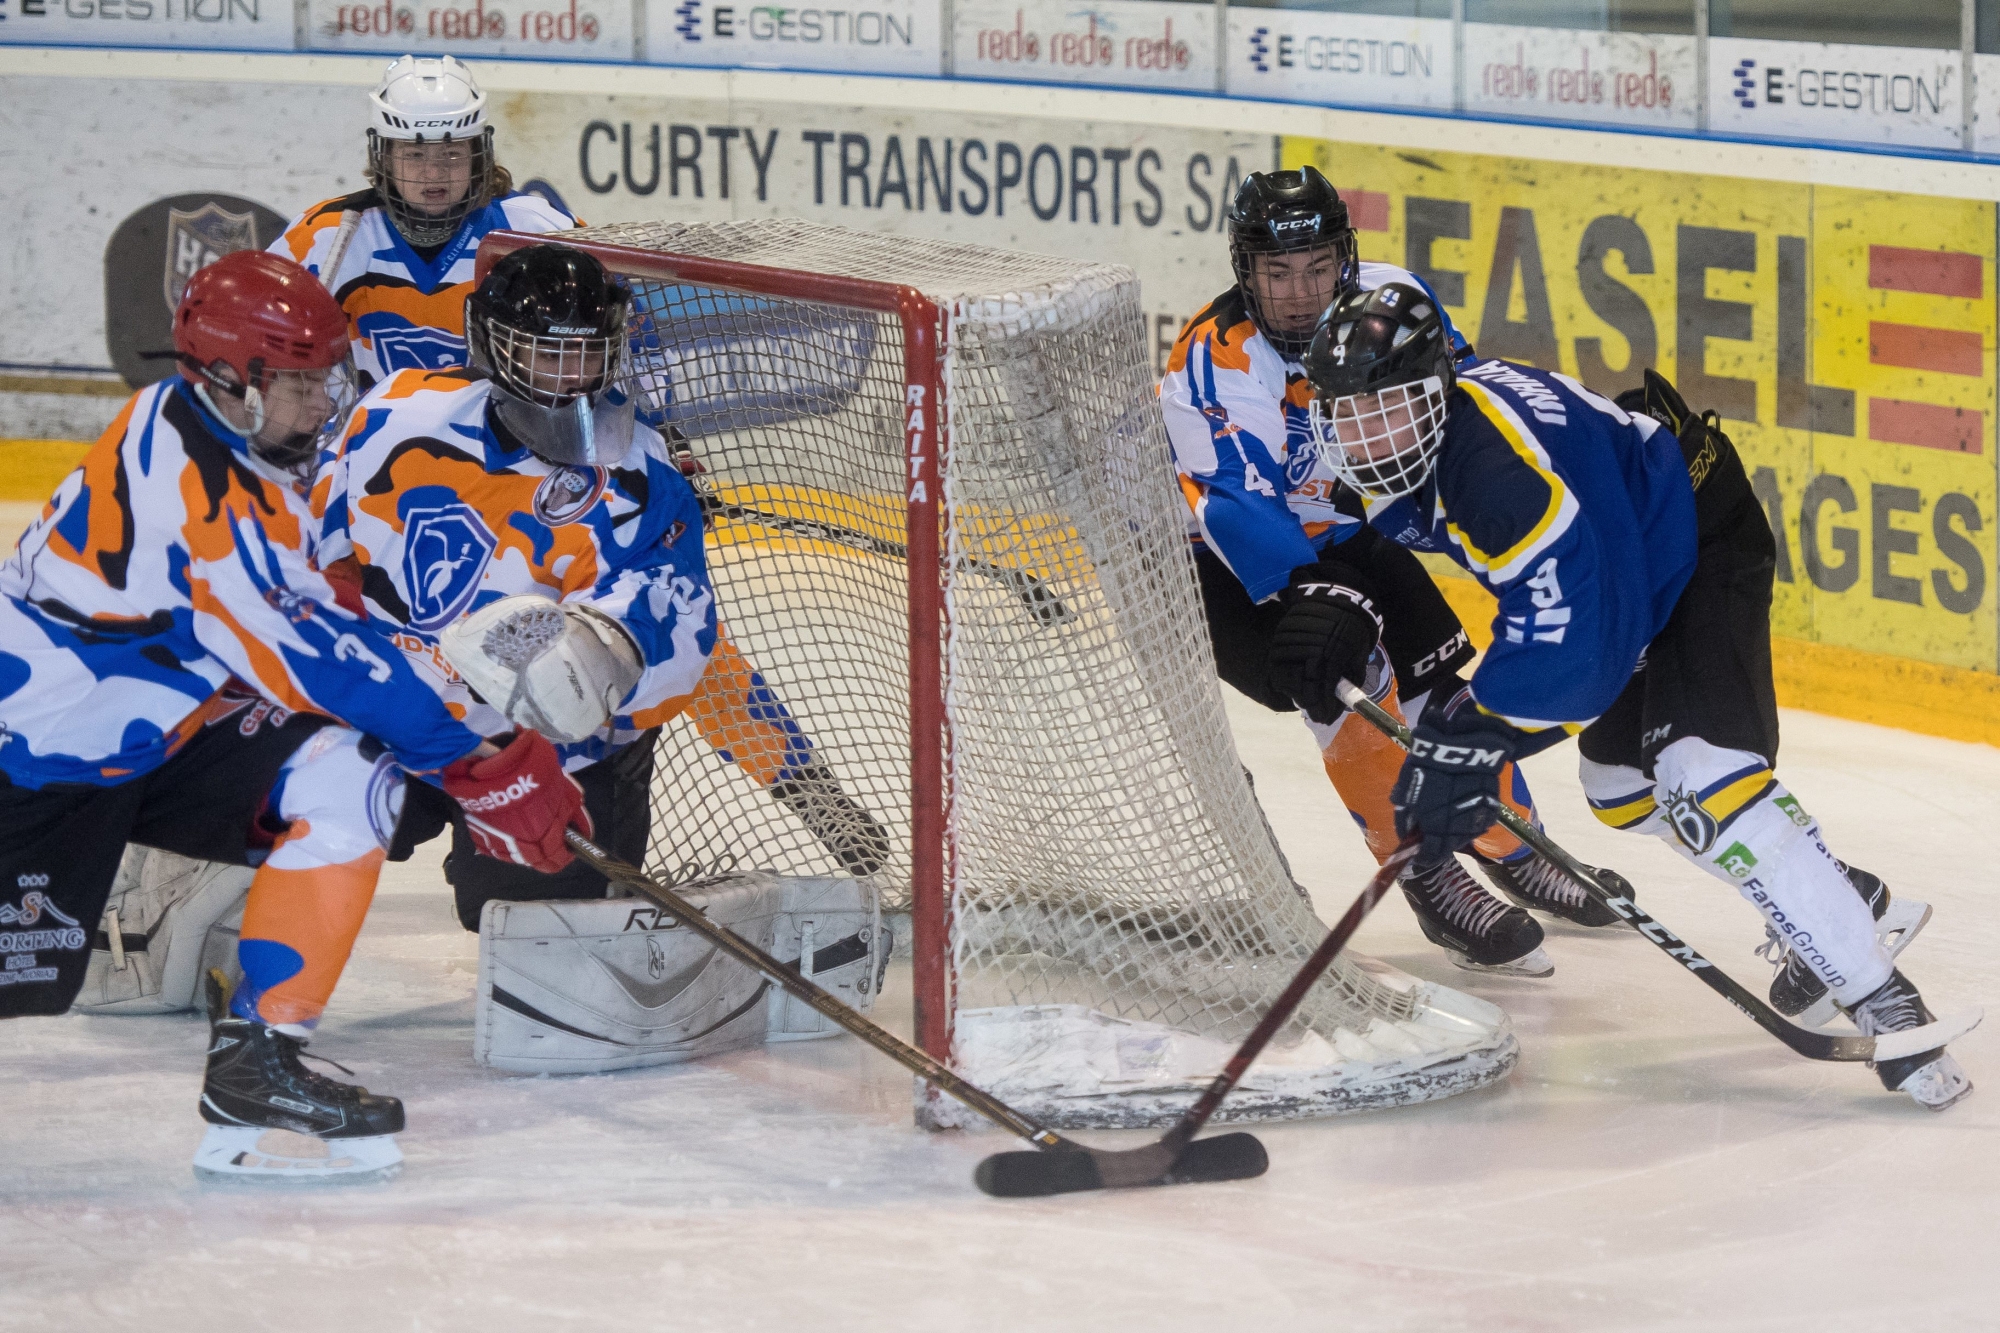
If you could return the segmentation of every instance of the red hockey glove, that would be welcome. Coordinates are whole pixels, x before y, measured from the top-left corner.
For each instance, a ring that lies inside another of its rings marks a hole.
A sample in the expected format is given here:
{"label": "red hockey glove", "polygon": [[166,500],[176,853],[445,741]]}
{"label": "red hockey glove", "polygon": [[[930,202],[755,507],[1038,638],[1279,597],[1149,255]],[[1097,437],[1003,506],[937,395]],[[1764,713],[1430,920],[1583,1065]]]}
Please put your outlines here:
{"label": "red hockey glove", "polygon": [[594,831],[578,784],[564,773],[553,745],[536,731],[522,730],[497,754],[482,760],[468,757],[450,764],[441,774],[443,789],[457,801],[464,812],[466,827],[481,854],[553,874],[563,869],[573,859],[564,842],[565,829],[572,826],[587,837]]}

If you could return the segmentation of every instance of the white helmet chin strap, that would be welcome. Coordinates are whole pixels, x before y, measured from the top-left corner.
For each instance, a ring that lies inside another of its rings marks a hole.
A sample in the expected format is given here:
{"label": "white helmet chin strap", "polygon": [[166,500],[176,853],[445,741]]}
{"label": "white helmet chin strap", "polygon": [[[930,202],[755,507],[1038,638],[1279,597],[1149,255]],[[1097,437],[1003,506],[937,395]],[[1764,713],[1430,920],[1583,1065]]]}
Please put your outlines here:
{"label": "white helmet chin strap", "polygon": [[203,404],[225,427],[247,442],[253,442],[266,423],[266,413],[261,393],[255,386],[246,387],[240,397],[251,418],[251,424],[247,429],[237,426],[210,395],[208,384],[196,383],[193,387],[195,394]]}

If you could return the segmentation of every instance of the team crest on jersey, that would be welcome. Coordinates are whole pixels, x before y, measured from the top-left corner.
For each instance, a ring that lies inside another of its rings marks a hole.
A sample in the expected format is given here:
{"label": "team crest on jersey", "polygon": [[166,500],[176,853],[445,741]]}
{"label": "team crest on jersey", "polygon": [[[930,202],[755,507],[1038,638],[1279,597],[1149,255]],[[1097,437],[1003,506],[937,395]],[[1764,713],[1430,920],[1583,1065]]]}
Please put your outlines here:
{"label": "team crest on jersey", "polygon": [[550,527],[562,526],[577,520],[593,508],[606,489],[609,473],[605,468],[570,465],[556,468],[545,477],[534,492],[531,509],[535,517]]}
{"label": "team crest on jersey", "polygon": [[166,234],[165,297],[169,311],[177,309],[188,282],[198,270],[232,252],[256,248],[254,213],[233,214],[213,201],[195,210],[168,209]]}
{"label": "team crest on jersey", "polygon": [[479,589],[486,566],[498,542],[474,508],[460,502],[437,507],[411,510],[406,516],[403,559],[404,584],[409,594],[409,628],[428,633],[442,629],[466,612]]}
{"label": "team crest on jersey", "polygon": [[357,331],[369,344],[386,373],[408,369],[443,370],[465,365],[468,349],[463,338],[437,328],[413,326],[401,316],[370,312],[357,320]]}
{"label": "team crest on jersey", "polygon": [[1320,453],[1320,441],[1309,438],[1293,444],[1285,464],[1284,471],[1287,491],[1295,490],[1303,486],[1319,461]]}

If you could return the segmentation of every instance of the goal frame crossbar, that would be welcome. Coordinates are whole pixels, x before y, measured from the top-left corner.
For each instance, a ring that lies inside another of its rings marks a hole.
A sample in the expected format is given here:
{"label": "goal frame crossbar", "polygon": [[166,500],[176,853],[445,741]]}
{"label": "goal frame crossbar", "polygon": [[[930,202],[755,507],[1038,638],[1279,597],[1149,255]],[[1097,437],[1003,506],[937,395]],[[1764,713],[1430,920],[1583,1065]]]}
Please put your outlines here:
{"label": "goal frame crossbar", "polygon": [[[942,487],[949,434],[945,371],[949,332],[946,308],[912,286],[561,237],[558,243],[591,255],[616,274],[737,294],[806,302],[895,316],[900,326],[903,346],[908,585],[912,921],[914,1028],[918,1048],[947,1064],[951,1056],[950,960],[948,715],[945,709],[942,652],[946,626],[941,537],[948,514]],[[503,256],[557,238],[501,230],[487,234],[478,250],[474,282],[480,282]]]}

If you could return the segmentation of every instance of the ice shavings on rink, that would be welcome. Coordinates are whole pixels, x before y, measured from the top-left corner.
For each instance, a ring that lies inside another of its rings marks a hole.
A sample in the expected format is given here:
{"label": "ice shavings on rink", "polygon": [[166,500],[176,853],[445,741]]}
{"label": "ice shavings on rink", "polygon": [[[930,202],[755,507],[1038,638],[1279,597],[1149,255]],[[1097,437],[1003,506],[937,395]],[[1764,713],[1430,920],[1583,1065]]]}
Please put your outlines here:
{"label": "ice shavings on rink", "polygon": [[[1145,1021],[1111,1017],[1076,1003],[960,1010],[954,1050],[961,1073],[1031,1115],[1064,1129],[1167,1124],[1176,1120],[1233,1054],[1233,1044]],[[1256,1062],[1216,1117],[1219,1122],[1310,1118],[1451,1096],[1504,1076],[1519,1055],[1503,1011],[1486,1002],[1411,978],[1375,961],[1358,959],[1386,985],[1414,992],[1423,1004],[1410,1019],[1371,1018],[1364,1029],[1336,1028],[1331,1039],[1316,1031],[1283,1033]],[[945,1115],[954,1126],[972,1129],[982,1122],[955,1106]]]}

